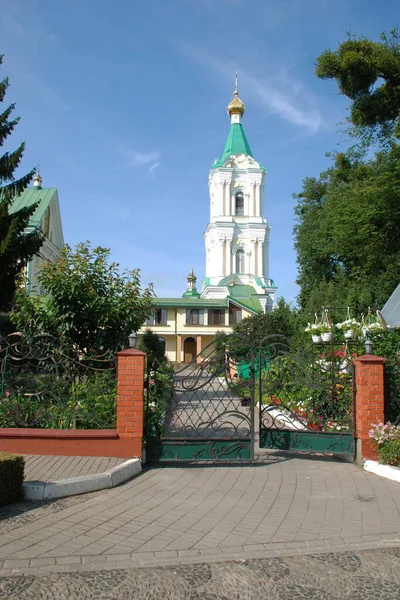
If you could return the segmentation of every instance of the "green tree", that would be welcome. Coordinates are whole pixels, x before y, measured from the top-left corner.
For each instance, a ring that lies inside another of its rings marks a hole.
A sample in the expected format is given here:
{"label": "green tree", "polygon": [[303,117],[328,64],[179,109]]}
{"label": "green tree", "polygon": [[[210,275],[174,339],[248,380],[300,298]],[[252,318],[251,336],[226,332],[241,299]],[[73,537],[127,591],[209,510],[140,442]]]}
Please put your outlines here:
{"label": "green tree", "polygon": [[337,154],[333,165],[318,178],[306,178],[303,183],[303,191],[297,195],[295,238],[298,267],[298,281],[300,285],[299,306],[311,316],[323,306],[351,306],[357,310],[369,306],[381,307],[390,295],[400,279],[400,239],[398,235],[400,224],[400,147],[393,143],[391,148],[382,151],[369,161],[363,161],[351,154]]}
{"label": "green tree", "polygon": [[[0,158],[0,310],[7,311],[11,307],[16,285],[16,277],[39,250],[44,240],[41,230],[37,230],[27,233],[26,229],[29,223],[29,219],[36,209],[36,204],[28,208],[23,208],[11,214],[10,209],[15,197],[23,192],[33,177],[34,169],[17,180],[14,174],[21,161],[26,144],[22,142],[14,152],[5,152]],[[4,145],[5,141],[12,132],[19,121],[19,118],[10,118],[16,104],[11,104],[0,115],[0,148]],[[0,82],[0,103],[4,101],[9,82],[7,77]],[[0,66],[3,61],[3,55],[0,55]]]}
{"label": "green tree", "polygon": [[156,362],[156,366],[164,363],[166,359],[164,352],[164,345],[160,340],[157,334],[152,331],[148,328],[140,339],[139,349],[147,354],[148,361],[151,366],[155,360]]}
{"label": "green tree", "polygon": [[290,306],[283,298],[279,298],[273,310],[265,313],[262,313],[245,318],[242,322],[234,325],[233,332],[244,339],[248,339],[249,341],[257,346],[266,336],[274,335],[281,336],[290,340],[296,333],[297,329],[297,311]]}
{"label": "green tree", "polygon": [[14,324],[20,329],[34,334],[44,332],[58,337],[80,351],[90,355],[99,355],[107,351],[115,352],[127,346],[129,333],[139,329],[151,313],[153,306],[153,294],[152,285],[142,290],[139,269],[120,272],[118,264],[110,261],[110,250],[99,247],[91,249],[89,242],[78,244],[75,249],[65,246],[57,262],[42,265],[38,278],[45,293],[37,297],[28,297],[22,288],[16,295],[16,307],[11,317]]}
{"label": "green tree", "polygon": [[350,113],[350,122],[355,126],[354,133],[359,134],[365,133],[375,135],[375,139],[383,139],[390,138],[394,132],[400,135],[400,38],[396,29],[388,35],[382,33],[380,43],[362,37],[358,38],[351,36],[339,45],[336,51],[326,50],[317,59],[315,72],[318,77],[324,79],[336,79],[340,92],[351,100]]}

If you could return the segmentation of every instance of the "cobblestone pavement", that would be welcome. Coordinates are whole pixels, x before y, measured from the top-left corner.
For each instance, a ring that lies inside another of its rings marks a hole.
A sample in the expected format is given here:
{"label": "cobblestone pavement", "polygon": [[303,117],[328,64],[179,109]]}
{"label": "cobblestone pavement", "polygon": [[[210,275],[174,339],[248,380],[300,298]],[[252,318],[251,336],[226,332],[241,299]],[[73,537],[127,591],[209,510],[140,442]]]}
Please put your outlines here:
{"label": "cobblestone pavement", "polygon": [[0,578],[0,599],[49,600],[67,599],[72,600],[159,600],[169,598],[175,600],[235,600],[239,599],[256,600],[400,600],[400,547],[392,548],[351,552],[317,554],[279,558],[238,560],[234,562],[216,562],[187,565],[91,571],[75,573],[62,573],[37,576],[21,576]]}
{"label": "cobblestone pavement", "polygon": [[102,473],[124,462],[125,459],[114,458],[57,456],[33,455],[25,455],[25,481],[40,481],[45,482],[91,474]]}
{"label": "cobblestone pavement", "polygon": [[72,497],[41,505],[24,503],[0,511],[0,576],[21,575],[34,575],[47,572],[97,570],[127,567],[198,563],[210,560],[221,560],[280,557],[288,554],[352,549],[357,551],[376,545],[381,547],[400,543],[400,485],[366,472],[355,465],[327,460],[315,460],[276,453],[268,455],[268,460],[252,465],[228,465],[166,466],[146,469],[141,475],[119,487],[80,497]]}

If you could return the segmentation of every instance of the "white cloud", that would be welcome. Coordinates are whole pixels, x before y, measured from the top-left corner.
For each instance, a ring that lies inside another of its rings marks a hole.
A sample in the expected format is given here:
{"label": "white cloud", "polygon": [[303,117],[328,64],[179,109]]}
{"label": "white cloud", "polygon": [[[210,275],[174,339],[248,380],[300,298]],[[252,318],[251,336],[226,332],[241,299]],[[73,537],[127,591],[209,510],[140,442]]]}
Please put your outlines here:
{"label": "white cloud", "polygon": [[186,58],[204,67],[213,73],[218,81],[224,80],[232,86],[235,71],[239,71],[239,88],[247,90],[245,96],[259,103],[270,113],[277,115],[281,118],[305,130],[310,134],[314,134],[322,128],[322,117],[317,105],[317,101],[311,93],[306,90],[302,82],[281,68],[273,73],[269,73],[263,77],[255,76],[250,69],[242,68],[236,63],[229,59],[203,51],[186,42],[174,39],[173,43]]}
{"label": "white cloud", "polygon": [[120,150],[124,157],[124,163],[118,168],[130,168],[147,167],[148,173],[152,173],[160,164],[160,160],[159,160],[161,156],[160,152],[149,152],[147,153],[128,149],[124,148],[125,149]]}
{"label": "white cloud", "polygon": [[154,163],[149,167],[148,172],[151,173],[158,167],[160,166],[160,162],[156,162]]}

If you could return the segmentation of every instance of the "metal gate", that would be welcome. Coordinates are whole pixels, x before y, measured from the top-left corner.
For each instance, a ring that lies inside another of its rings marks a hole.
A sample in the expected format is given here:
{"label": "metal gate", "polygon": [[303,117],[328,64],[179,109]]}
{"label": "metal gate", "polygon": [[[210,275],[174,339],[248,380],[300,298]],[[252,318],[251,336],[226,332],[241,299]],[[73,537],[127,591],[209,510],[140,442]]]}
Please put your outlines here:
{"label": "metal gate", "polygon": [[303,349],[294,353],[290,348],[287,340],[279,336],[268,336],[260,345],[258,354],[263,365],[258,374],[259,438],[259,447],[265,449],[274,449],[348,455],[349,460],[354,460],[355,446],[353,436],[353,421],[355,392],[353,384],[353,367],[349,342],[343,345],[325,344],[313,345],[311,352]]}
{"label": "metal gate", "polygon": [[[146,449],[146,458],[150,461],[233,461],[254,460],[254,415],[255,411],[254,394],[254,377],[249,378],[242,386],[237,375],[235,364],[230,355],[229,341],[233,338],[225,338],[221,344],[212,344],[203,350],[202,354],[189,364],[172,373],[166,365],[152,365],[148,371],[145,427]],[[251,361],[251,348],[249,356]]]}
{"label": "metal gate", "polygon": [[146,384],[145,431],[147,461],[252,461],[265,449],[300,451],[348,455],[351,460],[354,455],[354,446],[352,422],[353,406],[353,390],[352,363],[348,351],[328,346],[322,346],[311,353],[306,351],[296,352],[291,351],[288,341],[280,336],[267,336],[258,344],[236,335],[220,336],[217,342],[207,347],[195,361],[174,371],[167,365],[149,364]]}

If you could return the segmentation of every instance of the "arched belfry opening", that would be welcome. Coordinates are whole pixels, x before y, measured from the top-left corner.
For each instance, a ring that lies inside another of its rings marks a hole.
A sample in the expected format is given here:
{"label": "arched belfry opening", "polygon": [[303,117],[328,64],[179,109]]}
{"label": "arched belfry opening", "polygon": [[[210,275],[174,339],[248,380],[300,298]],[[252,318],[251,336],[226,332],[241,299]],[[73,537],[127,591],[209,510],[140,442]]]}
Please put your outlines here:
{"label": "arched belfry opening", "polygon": [[242,191],[238,191],[235,195],[235,216],[244,216],[245,213],[244,208],[244,195]]}

